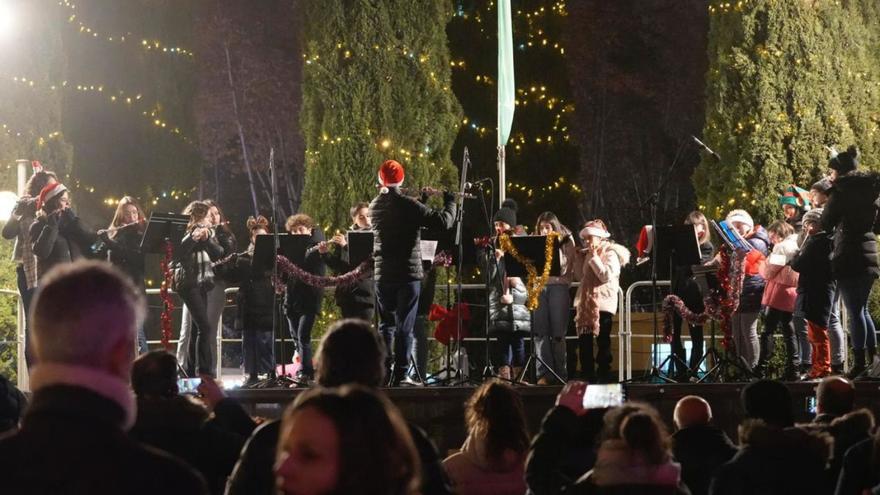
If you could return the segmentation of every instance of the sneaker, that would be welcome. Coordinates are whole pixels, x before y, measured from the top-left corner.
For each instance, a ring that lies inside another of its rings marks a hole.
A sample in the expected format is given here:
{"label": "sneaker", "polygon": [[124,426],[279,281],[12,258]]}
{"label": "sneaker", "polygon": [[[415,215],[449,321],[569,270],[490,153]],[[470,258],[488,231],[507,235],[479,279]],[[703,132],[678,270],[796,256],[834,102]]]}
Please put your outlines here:
{"label": "sneaker", "polygon": [[419,387],[424,386],[423,382],[410,376],[408,376],[399,382],[398,386],[405,387],[403,386],[410,387]]}

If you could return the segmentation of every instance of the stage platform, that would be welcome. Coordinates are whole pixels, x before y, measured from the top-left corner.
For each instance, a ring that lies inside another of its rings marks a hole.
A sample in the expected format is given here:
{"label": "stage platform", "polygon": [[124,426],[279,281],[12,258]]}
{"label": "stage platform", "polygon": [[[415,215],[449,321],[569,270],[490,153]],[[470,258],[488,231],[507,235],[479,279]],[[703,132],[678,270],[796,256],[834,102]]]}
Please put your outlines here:
{"label": "stage platform", "polygon": [[[463,413],[463,406],[475,387],[462,386],[458,387],[405,387],[384,389],[393,402],[399,407],[408,420],[424,428],[436,443],[441,453],[458,448],[466,436]],[[624,385],[628,400],[647,402],[657,408],[671,429],[673,409],[679,399],[688,395],[700,395],[712,405],[716,424],[722,428],[735,440],[737,436],[737,426],[744,416],[740,403],[740,395],[745,383],[701,384],[645,384],[632,383]],[[278,417],[286,404],[292,401],[303,389],[238,389],[229,391],[229,395],[241,401],[251,413],[266,417]],[[531,432],[536,433],[544,415],[554,404],[561,386],[521,386],[517,388],[522,395]],[[807,398],[815,395],[816,382],[789,382],[788,386],[792,394],[796,421],[807,422],[813,417],[806,411]],[[880,382],[857,382],[857,407],[868,407],[880,418]]]}

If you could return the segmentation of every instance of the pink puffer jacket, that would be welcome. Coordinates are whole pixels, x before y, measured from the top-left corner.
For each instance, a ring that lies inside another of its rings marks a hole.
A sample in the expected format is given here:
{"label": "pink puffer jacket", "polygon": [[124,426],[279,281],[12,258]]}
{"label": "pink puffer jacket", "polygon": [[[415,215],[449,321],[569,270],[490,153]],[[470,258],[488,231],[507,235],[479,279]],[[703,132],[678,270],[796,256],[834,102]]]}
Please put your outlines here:
{"label": "pink puffer jacket", "polygon": [[[762,300],[762,305],[782,311],[793,312],[795,307],[796,295],[796,289],[798,281],[798,273],[792,269],[789,263],[798,251],[797,238],[796,234],[774,245],[772,253],[761,266],[761,274],[767,280]],[[785,265],[771,263],[771,261],[781,261],[784,256]]]}

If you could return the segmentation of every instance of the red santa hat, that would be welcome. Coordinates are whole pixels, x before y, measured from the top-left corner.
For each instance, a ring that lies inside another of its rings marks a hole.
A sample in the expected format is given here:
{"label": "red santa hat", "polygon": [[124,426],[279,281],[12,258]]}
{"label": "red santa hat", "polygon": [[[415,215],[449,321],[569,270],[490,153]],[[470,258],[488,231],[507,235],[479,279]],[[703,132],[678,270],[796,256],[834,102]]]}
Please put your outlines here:
{"label": "red santa hat", "polygon": [[39,210],[49,201],[53,198],[67,191],[67,188],[59,182],[54,182],[45,186],[41,191],[37,199],[36,206]]}
{"label": "red santa hat", "polygon": [[40,161],[34,160],[31,162],[32,166],[32,170],[33,174],[35,174],[44,170],[42,165]]}
{"label": "red santa hat", "polygon": [[378,176],[379,181],[382,186],[381,191],[383,194],[388,192],[388,188],[400,186],[403,183],[405,175],[403,166],[395,160],[387,160],[379,167]]}

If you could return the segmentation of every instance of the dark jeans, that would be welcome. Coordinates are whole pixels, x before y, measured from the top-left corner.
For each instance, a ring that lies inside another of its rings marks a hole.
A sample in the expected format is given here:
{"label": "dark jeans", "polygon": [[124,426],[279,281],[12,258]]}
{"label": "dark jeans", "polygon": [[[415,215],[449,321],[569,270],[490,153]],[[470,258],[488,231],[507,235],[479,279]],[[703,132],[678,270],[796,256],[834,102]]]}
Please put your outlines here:
{"label": "dark jeans", "polygon": [[493,349],[493,360],[496,368],[503,366],[522,367],[525,363],[525,353],[524,334],[520,332],[501,331],[493,333],[495,338]]}
{"label": "dark jeans", "polygon": [[310,313],[301,313],[293,311],[288,311],[288,319],[291,335],[295,342],[302,362],[302,374],[310,378],[314,376],[314,370],[312,359],[311,332],[318,314]]}
{"label": "dark jeans", "polygon": [[32,353],[30,337],[30,307],[33,297],[35,289],[29,289],[27,286],[27,281],[23,266],[19,263],[16,268],[17,282],[19,293],[21,298],[22,308],[24,312],[24,317],[25,327],[24,331],[25,341],[25,357],[27,368],[30,369],[34,363]]}
{"label": "dark jeans", "polygon": [[[598,336],[595,336],[591,333],[584,334],[579,336],[579,353],[582,369],[582,374],[583,378],[590,382],[595,382],[597,378],[602,382],[606,382],[610,380],[610,370],[612,359],[610,340],[613,314],[600,310],[600,327]],[[593,354],[593,342],[595,338],[598,348],[595,360]]]}
{"label": "dark jeans", "polygon": [[[697,373],[697,367],[703,357],[704,351],[704,330],[702,325],[693,326],[689,325],[689,329],[692,345],[691,355],[689,360],[686,359],[686,352],[682,342],[682,327],[683,321],[681,317],[678,313],[673,313],[673,333],[671,345],[672,351],[682,362],[688,363],[688,367]],[[681,374],[686,372],[682,365],[676,359],[671,361],[675,374]]]}
{"label": "dark jeans", "polygon": [[412,347],[413,333],[417,312],[417,307],[421,286],[419,281],[399,283],[377,283],[377,296],[380,318],[379,330],[385,342],[389,359],[392,355],[393,348],[394,378],[402,378],[407,371],[409,360],[409,354]]}
{"label": "dark jeans", "polygon": [[192,330],[193,334],[188,349],[189,359],[186,367],[187,374],[193,376],[193,371],[197,370],[198,374],[215,375],[215,366],[210,347],[215,343],[209,338],[212,333],[208,330],[211,326],[207,312],[207,291],[204,286],[183,289],[178,293],[189,309],[192,320]]}
{"label": "dark jeans", "polygon": [[258,374],[269,373],[274,369],[274,357],[273,334],[271,329],[245,329],[242,333],[242,349],[244,369],[246,375],[250,378],[256,378]]}
{"label": "dark jeans", "polygon": [[374,311],[374,306],[361,304],[340,305],[341,314],[343,319],[354,318],[364,320],[372,324],[373,322],[375,310]]}
{"label": "dark jeans", "polygon": [[773,308],[768,308],[764,322],[764,327],[760,335],[760,355],[759,362],[765,364],[770,360],[775,348],[775,342],[773,337],[777,327],[781,327],[785,349],[785,370],[789,372],[800,366],[799,349],[797,338],[794,330],[793,317],[792,313],[783,311]]}
{"label": "dark jeans", "polygon": [[845,307],[849,316],[849,328],[851,335],[852,345],[855,350],[859,350],[876,347],[875,325],[868,311],[868,298],[875,279],[868,272],[862,275],[838,280],[838,286]]}

